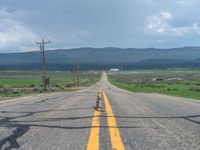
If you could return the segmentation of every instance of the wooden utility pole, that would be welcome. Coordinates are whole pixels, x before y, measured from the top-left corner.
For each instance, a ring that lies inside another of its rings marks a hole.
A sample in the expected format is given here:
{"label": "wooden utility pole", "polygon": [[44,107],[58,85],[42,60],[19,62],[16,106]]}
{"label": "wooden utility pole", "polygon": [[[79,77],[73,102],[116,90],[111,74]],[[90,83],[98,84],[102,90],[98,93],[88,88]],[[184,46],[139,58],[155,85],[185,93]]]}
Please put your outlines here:
{"label": "wooden utility pole", "polygon": [[47,89],[47,83],[46,72],[46,68],[45,53],[45,47],[44,49],[45,44],[50,43],[50,41],[44,41],[44,40],[43,38],[41,42],[37,42],[35,43],[40,45],[41,56],[43,64],[43,75],[42,79],[44,90],[45,92]]}
{"label": "wooden utility pole", "polygon": [[76,69],[78,70],[76,71],[77,77],[77,87],[81,86],[80,85],[80,73],[79,68],[80,70],[79,65],[79,61],[77,59],[77,65],[76,63],[77,67]]}

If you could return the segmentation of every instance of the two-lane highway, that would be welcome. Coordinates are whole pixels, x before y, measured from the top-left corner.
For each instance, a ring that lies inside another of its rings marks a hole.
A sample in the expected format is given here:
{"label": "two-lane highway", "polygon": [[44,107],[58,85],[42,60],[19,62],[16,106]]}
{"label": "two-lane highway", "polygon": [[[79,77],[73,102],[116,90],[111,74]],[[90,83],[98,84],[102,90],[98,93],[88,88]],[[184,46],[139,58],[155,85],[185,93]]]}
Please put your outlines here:
{"label": "two-lane highway", "polygon": [[[89,88],[76,92],[60,93],[44,94],[19,100],[4,103],[0,103],[0,150],[14,149],[35,150],[44,150],[48,149],[63,150],[85,150],[83,149],[94,150],[98,149],[102,150],[115,149],[121,150],[125,149],[130,150],[137,149],[187,149],[200,150],[200,102],[197,102],[180,98],[166,96],[158,94],[138,94],[125,91],[112,86],[107,80],[105,73],[101,81],[97,84]],[[94,109],[97,99],[97,92],[101,98],[99,104],[101,107]]]}

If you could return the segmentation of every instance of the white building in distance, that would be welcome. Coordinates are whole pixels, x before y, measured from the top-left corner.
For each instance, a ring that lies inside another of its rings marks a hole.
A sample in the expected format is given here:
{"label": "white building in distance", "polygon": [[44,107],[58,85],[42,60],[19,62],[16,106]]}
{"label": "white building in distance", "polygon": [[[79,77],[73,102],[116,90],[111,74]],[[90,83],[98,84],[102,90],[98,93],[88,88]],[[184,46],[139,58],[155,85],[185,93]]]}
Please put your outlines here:
{"label": "white building in distance", "polygon": [[113,72],[119,72],[120,71],[119,68],[111,68],[110,71]]}

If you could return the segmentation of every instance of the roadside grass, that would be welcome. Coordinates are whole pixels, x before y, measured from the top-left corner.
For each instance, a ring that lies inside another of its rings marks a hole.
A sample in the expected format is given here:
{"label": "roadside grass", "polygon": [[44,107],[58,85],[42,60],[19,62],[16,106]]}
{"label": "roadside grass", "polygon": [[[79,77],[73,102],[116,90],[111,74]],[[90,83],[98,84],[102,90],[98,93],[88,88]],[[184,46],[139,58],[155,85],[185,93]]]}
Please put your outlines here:
{"label": "roadside grass", "polygon": [[[141,93],[157,93],[174,96],[200,100],[200,78],[199,76],[200,72],[196,70],[195,71],[191,70],[185,70],[181,72],[182,73],[173,70],[167,71],[162,71],[164,70],[154,72],[151,70],[147,70],[145,73],[145,71],[134,73],[133,72],[116,74],[109,74],[108,77],[109,81],[114,85],[118,87],[129,91]],[[165,79],[169,79],[170,78],[174,78],[181,79],[178,81],[168,81]],[[153,79],[157,79],[155,78],[164,79],[161,81],[153,81]]]}
{"label": "roadside grass", "polygon": [[[42,72],[38,71],[0,71],[0,99],[4,99],[7,97],[15,97],[29,95],[41,93],[44,93],[41,79],[42,77]],[[95,74],[87,72],[84,72],[80,73],[80,87],[77,87],[76,84],[77,80],[76,79],[76,75],[75,73],[65,72],[64,71],[60,72],[55,72],[51,71],[53,72],[47,72],[47,75],[50,79],[50,83],[47,91],[45,92],[51,92],[72,91],[77,90],[79,89],[90,86],[94,84],[99,81],[101,77],[100,73]]]}

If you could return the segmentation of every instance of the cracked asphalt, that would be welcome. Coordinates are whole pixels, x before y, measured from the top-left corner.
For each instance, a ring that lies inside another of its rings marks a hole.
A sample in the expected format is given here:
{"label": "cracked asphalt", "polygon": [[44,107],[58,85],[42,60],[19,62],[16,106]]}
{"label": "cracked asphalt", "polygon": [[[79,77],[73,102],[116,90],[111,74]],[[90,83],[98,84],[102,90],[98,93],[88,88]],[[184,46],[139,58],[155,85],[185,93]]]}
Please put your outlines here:
{"label": "cracked asphalt", "polygon": [[[73,92],[45,94],[13,101],[8,101],[4,103],[0,103],[0,149],[3,150],[17,149],[28,150],[83,150],[87,148],[88,140],[92,128],[91,123],[93,118],[94,108],[97,98],[97,94],[102,87],[104,90],[110,103],[118,125],[114,128],[118,128],[125,149],[130,150],[146,150],[167,149],[171,150],[175,149],[186,150],[200,150],[200,102],[174,97],[157,94],[139,94],[129,92],[115,87],[108,82],[105,74],[104,74],[101,81],[95,85],[80,91]],[[102,105],[100,119],[99,145],[101,150],[112,149],[112,146],[107,123],[107,117],[114,117],[106,114],[104,101],[102,99]]]}

